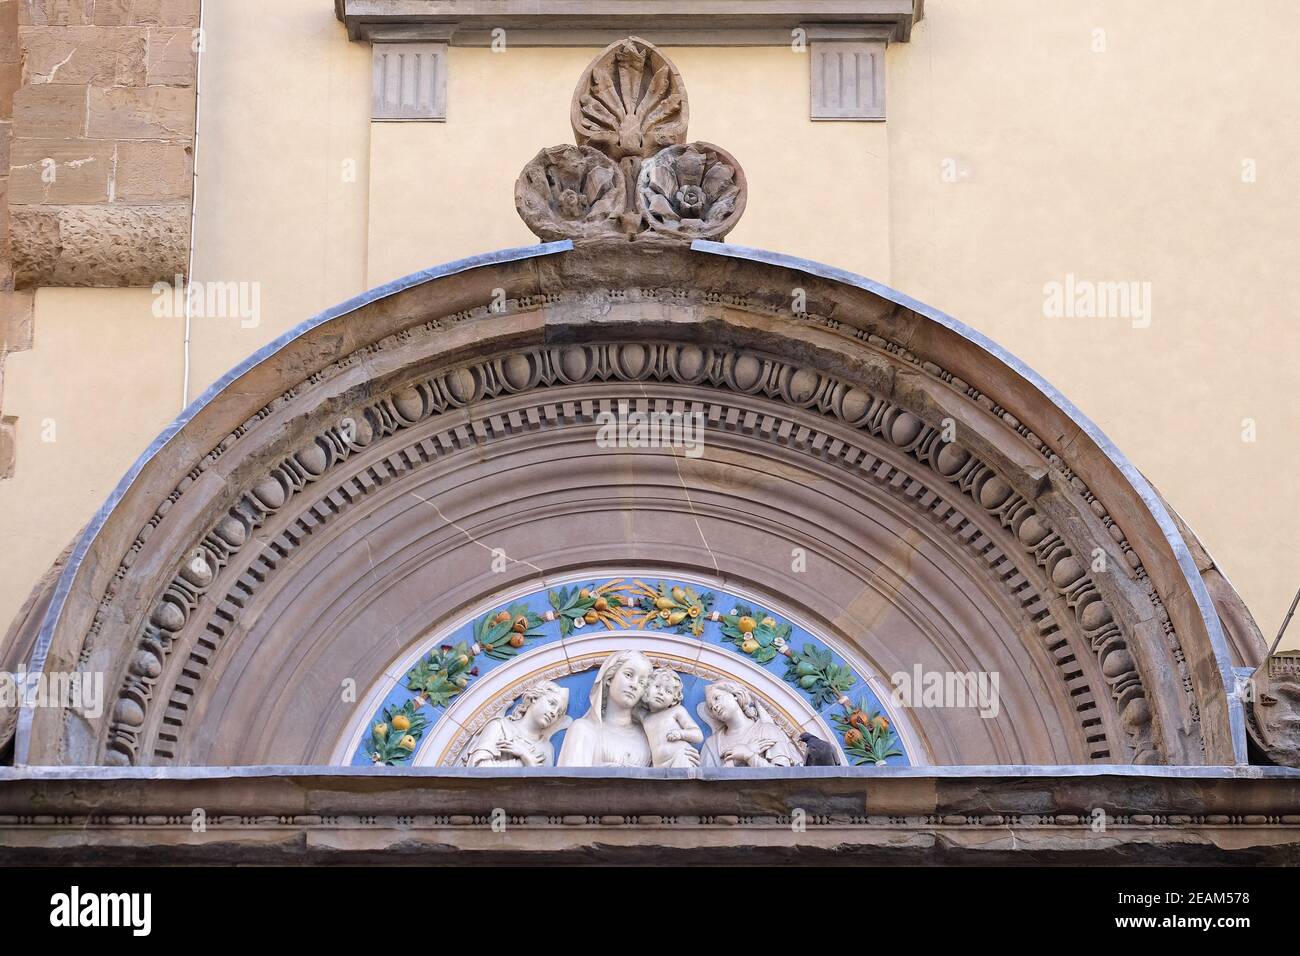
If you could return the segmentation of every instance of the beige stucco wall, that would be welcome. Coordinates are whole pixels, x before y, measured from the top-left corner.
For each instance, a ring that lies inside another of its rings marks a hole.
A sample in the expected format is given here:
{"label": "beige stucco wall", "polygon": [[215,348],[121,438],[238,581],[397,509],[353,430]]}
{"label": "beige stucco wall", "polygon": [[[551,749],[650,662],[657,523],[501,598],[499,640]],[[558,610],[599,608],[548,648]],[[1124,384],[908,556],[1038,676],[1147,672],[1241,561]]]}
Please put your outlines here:
{"label": "beige stucco wall", "polygon": [[[807,60],[787,49],[669,49],[691,92],[692,137],[716,142],[742,161],[751,184],[748,211],[730,240],[817,259],[882,280],[984,331],[1034,366],[1110,434],[1198,533],[1241,592],[1267,634],[1274,631],[1300,579],[1291,475],[1300,467],[1300,334],[1295,330],[1300,294],[1288,275],[1300,249],[1300,198],[1290,172],[1299,149],[1300,70],[1286,40],[1300,30],[1300,6],[1276,0],[1230,18],[1215,0],[1105,0],[1047,5],[1031,0],[932,0],[910,43],[889,48],[888,123],[810,123]],[[569,141],[568,101],[589,49],[451,50],[447,124],[369,123],[370,48],[348,41],[327,0],[227,0],[207,4],[208,49],[202,60],[195,278],[259,284],[260,322],[247,328],[236,318],[194,321],[190,397],[243,357],[304,318],[380,282],[448,259],[533,241],[513,210],[512,187],[520,168],[540,147]],[[9,620],[28,589],[156,430],[179,409],[181,344],[175,328],[159,331],[146,292],[65,292],[38,296],[35,350],[8,359],[4,413],[20,416],[17,476],[0,484],[0,620]],[[1067,278],[1151,283],[1151,322],[1141,329],[1125,318],[1045,318],[1043,284]],[[38,423],[51,403],[62,402],[58,443],[43,447]],[[83,398],[110,382],[112,406]],[[1256,162],[1257,182],[1241,181],[1246,159]],[[1243,419],[1253,419],[1257,439],[1242,441]]]}
{"label": "beige stucco wall", "polygon": [[39,577],[91,517],[141,451],[176,414],[179,398],[183,319],[154,316],[149,289],[41,289],[35,295],[33,348],[6,357],[5,414],[16,417],[18,461],[13,477],[0,483],[0,615],[6,628]]}

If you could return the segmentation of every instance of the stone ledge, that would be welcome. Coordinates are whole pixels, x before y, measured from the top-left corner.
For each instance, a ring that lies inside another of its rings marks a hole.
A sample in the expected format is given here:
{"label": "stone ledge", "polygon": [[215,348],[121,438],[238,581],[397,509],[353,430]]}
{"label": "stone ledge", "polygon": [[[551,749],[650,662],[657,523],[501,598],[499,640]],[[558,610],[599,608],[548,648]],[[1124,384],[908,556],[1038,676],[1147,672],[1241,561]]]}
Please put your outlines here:
{"label": "stone ledge", "polygon": [[[0,862],[12,863],[235,862],[745,862],[1042,863],[1300,863],[1300,772],[1268,768],[948,768],[667,771],[476,771],[245,767],[172,769],[32,768],[0,771]],[[194,832],[194,809],[203,808],[206,828]],[[794,812],[803,811],[804,828],[794,827]],[[1106,812],[1105,829],[1096,826],[1098,809]],[[494,809],[506,828],[492,827]]]}
{"label": "stone ledge", "polygon": [[186,271],[190,223],[190,204],[186,202],[161,205],[11,206],[11,232],[15,281],[19,288],[46,286],[132,287],[149,286],[158,281],[169,281]]}
{"label": "stone ledge", "polygon": [[[906,43],[914,24],[923,18],[923,0],[660,0],[388,0],[335,0],[336,16],[347,26],[349,39],[447,41],[456,46],[487,46],[493,41],[493,29],[506,29],[509,43],[520,46],[577,45],[604,46],[631,33],[660,45],[790,45],[792,29],[809,24],[844,25],[879,28],[873,37]],[[865,38],[854,32],[849,38]]]}

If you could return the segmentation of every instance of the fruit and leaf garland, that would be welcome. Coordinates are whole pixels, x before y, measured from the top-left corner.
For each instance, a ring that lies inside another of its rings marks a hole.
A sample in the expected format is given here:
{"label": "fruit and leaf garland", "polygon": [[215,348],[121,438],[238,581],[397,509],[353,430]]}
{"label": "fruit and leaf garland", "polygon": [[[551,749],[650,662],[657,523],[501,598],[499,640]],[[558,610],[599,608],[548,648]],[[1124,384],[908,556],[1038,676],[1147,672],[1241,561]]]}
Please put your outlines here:
{"label": "fruit and leaf garland", "polygon": [[860,700],[855,708],[846,707],[842,714],[832,714],[832,719],[842,737],[847,754],[859,765],[867,763],[884,764],[888,757],[902,755],[898,739],[892,730],[888,719],[877,711],[868,707],[865,700]]}
{"label": "fruit and leaf garland", "polygon": [[418,712],[418,705],[413,701],[407,701],[403,705],[386,707],[383,712],[383,719],[373,725],[367,749],[373,763],[391,766],[410,759],[428,723],[428,719]]}
{"label": "fruit and leaf garland", "polygon": [[805,644],[799,652],[793,652],[788,656],[785,680],[802,688],[809,696],[816,708],[836,702],[858,680],[849,666],[834,664],[831,651]]}
{"label": "fruit and leaf garland", "polygon": [[609,629],[630,627],[629,602],[622,594],[629,592],[633,589],[620,579],[595,587],[561,587],[548,593],[548,598],[558,617],[562,636],[567,637],[576,629],[587,625],[600,623]]}
{"label": "fruit and leaf garland", "polygon": [[474,630],[475,641],[489,657],[499,660],[506,660],[516,655],[528,640],[543,636],[539,629],[544,622],[543,618],[525,604],[515,603],[507,609],[485,615],[476,624]]}
{"label": "fruit and leaf garland", "polygon": [[659,582],[657,588],[653,588],[639,580],[633,580],[636,588],[631,592],[637,595],[640,609],[647,612],[635,622],[637,626],[658,629],[671,628],[681,635],[688,632],[697,637],[702,635],[714,597],[711,592],[697,593],[693,588]]}
{"label": "fruit and leaf garland", "polygon": [[758,664],[766,664],[777,656],[792,631],[790,623],[781,623],[761,609],[748,607],[742,604],[735,607],[730,614],[721,615],[721,626],[723,640],[736,646],[744,653],[753,657]]}
{"label": "fruit and leaf garland", "polygon": [[477,675],[477,668],[472,667],[473,657],[467,643],[461,642],[455,645],[443,645],[420,660],[407,674],[406,687],[417,695],[413,702],[417,708],[427,703],[435,707],[443,706],[464,689],[472,676]]}

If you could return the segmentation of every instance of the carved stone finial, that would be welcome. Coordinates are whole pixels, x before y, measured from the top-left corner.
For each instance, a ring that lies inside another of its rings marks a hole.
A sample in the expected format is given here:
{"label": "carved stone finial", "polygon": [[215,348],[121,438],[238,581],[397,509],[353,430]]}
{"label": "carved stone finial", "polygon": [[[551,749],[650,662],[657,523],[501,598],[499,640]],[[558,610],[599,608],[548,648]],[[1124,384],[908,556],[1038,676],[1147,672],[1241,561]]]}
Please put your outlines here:
{"label": "carved stone finial", "polygon": [[1254,741],[1276,765],[1300,769],[1300,651],[1272,653],[1253,675],[1253,693],[1246,707],[1248,728]]}
{"label": "carved stone finial", "polygon": [[746,186],[743,170],[729,153],[708,143],[685,143],[690,109],[684,84],[678,70],[654,45],[633,36],[609,45],[584,71],[572,99],[571,118],[577,145],[545,148],[525,167],[515,186],[516,209],[529,228],[544,241],[568,238],[579,241],[619,239],[686,242],[699,238],[720,240],[735,226],[745,208]]}
{"label": "carved stone finial", "polygon": [[655,46],[635,37],[628,37],[609,46],[586,68],[575,90],[571,106],[571,120],[577,143],[591,145],[617,160],[627,157],[648,157],[664,147],[684,143],[686,136],[689,115],[688,100],[683,80],[676,68]]}

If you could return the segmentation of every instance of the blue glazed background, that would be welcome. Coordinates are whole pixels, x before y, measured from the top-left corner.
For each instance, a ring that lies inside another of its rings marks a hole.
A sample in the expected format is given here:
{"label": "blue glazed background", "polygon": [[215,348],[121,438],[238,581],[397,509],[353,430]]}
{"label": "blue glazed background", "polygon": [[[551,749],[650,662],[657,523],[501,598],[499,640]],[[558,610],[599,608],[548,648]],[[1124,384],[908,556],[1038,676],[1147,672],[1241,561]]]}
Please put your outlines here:
{"label": "blue glazed background", "polygon": [[[653,585],[663,580],[671,587],[678,584],[714,594],[711,610],[727,614],[741,603],[762,612],[771,611],[748,600],[688,579],[670,579],[641,575],[639,579]],[[597,671],[593,669],[555,681],[570,691],[568,714],[575,719],[585,713],[589,706],[589,694]],[[835,665],[852,666],[823,641],[779,613],[771,612],[778,621],[793,624],[788,642],[796,652],[808,644],[830,651]],[[702,700],[707,680],[685,673],[682,678],[685,695],[683,704],[708,737],[712,731],[697,717],[696,708]],[[853,668],[857,683],[845,693],[855,703],[862,698],[869,707],[886,715],[894,725],[894,715],[869,688],[864,674]],[[560,621],[544,622],[538,629],[543,636],[529,641],[511,661],[527,656],[531,652],[561,639]],[[753,658],[723,639],[722,623],[709,622],[699,640],[756,664]],[[484,613],[491,614],[513,605],[526,605],[540,615],[554,610],[547,597],[548,591],[540,591],[515,601],[504,603]],[[405,703],[415,696],[400,681],[390,691],[372,715],[368,727],[381,720],[384,708]],[[473,643],[474,627],[479,615],[442,640],[443,644]],[[370,735],[367,729],[351,761],[353,766],[372,766],[366,744]],[[510,661],[498,661],[480,653],[474,662],[480,677]],[[788,658],[779,654],[775,659],[762,667],[783,683]],[[446,708],[427,705],[421,711],[431,723],[421,741],[421,748]],[[908,766],[911,762],[904,745],[900,739],[897,745],[904,754],[888,758],[887,765]],[[830,714],[842,709],[834,702],[815,708],[833,730]],[[599,577],[574,585],[593,587],[612,578]],[[553,739],[557,755],[562,745],[565,732],[559,732]],[[790,684],[810,704],[808,694]],[[834,742],[843,750],[842,740],[837,737]],[[645,628],[647,634],[656,634],[655,629]],[[670,627],[659,633],[676,633]],[[622,579],[630,581],[632,576],[624,575]],[[603,625],[590,625],[603,631]],[[471,678],[469,691],[477,678]]]}

